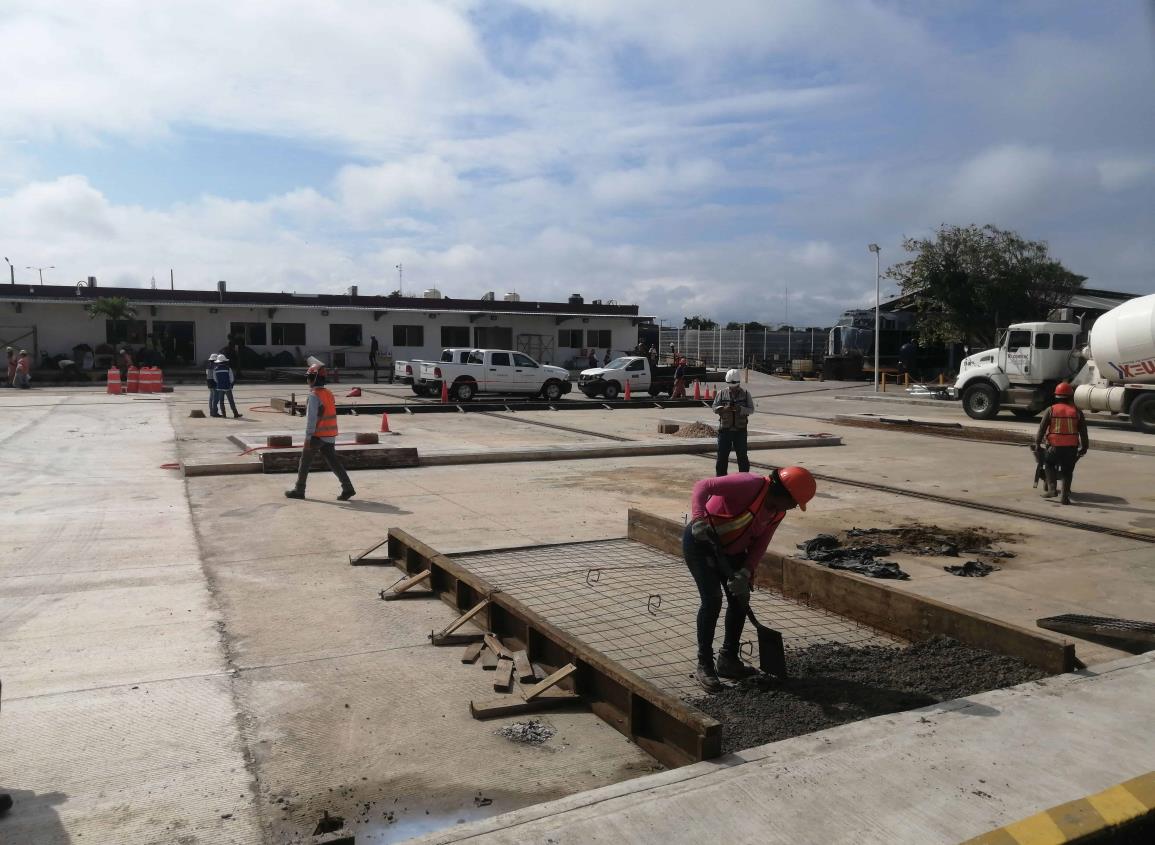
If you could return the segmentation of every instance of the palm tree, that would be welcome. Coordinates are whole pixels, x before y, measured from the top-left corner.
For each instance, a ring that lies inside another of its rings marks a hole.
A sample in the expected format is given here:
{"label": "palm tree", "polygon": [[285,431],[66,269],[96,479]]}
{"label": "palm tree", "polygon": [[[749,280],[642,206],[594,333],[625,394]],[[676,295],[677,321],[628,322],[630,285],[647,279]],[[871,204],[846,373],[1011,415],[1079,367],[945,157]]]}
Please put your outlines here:
{"label": "palm tree", "polygon": [[136,310],[129,302],[127,298],[121,297],[101,297],[90,303],[85,304],[85,308],[91,320],[101,316],[112,321],[113,327],[113,342],[122,342],[127,339],[127,331],[125,338],[119,339],[119,325],[121,321],[127,321],[136,317]]}

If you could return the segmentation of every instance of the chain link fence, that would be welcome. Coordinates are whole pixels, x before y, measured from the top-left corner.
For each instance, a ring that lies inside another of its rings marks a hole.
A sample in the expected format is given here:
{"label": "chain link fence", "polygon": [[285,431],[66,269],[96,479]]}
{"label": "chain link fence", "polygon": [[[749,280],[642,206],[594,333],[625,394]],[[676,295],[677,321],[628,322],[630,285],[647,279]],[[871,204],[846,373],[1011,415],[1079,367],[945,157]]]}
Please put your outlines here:
{"label": "chain link fence", "polygon": [[673,350],[695,363],[717,368],[742,367],[746,366],[765,371],[783,370],[788,372],[807,374],[821,368],[825,355],[827,343],[827,331],[822,329],[776,330],[753,331],[720,329],[708,330],[661,328],[659,332],[659,350],[663,360],[667,359]]}

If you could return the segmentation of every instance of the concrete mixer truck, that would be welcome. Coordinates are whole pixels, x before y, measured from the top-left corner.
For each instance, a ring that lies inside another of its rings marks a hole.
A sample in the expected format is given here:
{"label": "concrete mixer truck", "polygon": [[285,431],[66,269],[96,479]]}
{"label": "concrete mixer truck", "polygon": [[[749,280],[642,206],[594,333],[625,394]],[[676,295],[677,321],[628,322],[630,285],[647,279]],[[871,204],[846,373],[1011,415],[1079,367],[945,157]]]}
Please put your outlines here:
{"label": "concrete mixer truck", "polygon": [[1061,322],[1036,322],[1011,325],[1002,338],[999,347],[974,354],[962,360],[958,378],[948,395],[961,400],[968,417],[988,420],[1004,408],[1021,418],[1033,418],[1051,403],[1055,384],[1067,380],[1075,387],[1074,402],[1082,411],[1129,415],[1133,429],[1155,435],[1155,294],[1131,299],[1101,316],[1091,329],[1088,346],[1079,350],[1077,340],[1080,329],[1077,324]]}

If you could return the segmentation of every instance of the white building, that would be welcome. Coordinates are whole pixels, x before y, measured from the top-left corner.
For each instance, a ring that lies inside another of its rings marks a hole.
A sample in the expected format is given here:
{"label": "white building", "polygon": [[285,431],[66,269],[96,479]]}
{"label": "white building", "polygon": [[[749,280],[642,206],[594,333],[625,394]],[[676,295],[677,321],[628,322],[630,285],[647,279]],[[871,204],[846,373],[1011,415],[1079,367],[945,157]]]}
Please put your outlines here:
{"label": "white building", "polygon": [[[380,354],[402,359],[435,358],[444,346],[520,349],[543,363],[562,365],[594,349],[600,360],[608,348],[614,356],[632,349],[638,342],[638,324],[651,318],[638,316],[638,306],[588,303],[575,293],[565,302],[523,302],[516,294],[472,300],[447,298],[432,289],[422,297],[363,296],[354,287],[345,295],[271,293],[229,291],[224,281],[211,291],[97,287],[93,278],[88,285],[56,286],[0,285],[0,345],[27,349],[38,364],[46,357],[65,356],[80,361],[73,349],[84,344],[95,352],[100,366],[102,356],[126,345],[137,351],[148,347],[168,366],[196,366],[211,353],[227,349],[231,338],[247,347],[240,366],[283,365],[299,364],[311,354],[337,367],[366,367],[372,337],[379,341]],[[89,316],[85,306],[102,297],[126,297],[135,312],[134,319],[118,322]]]}

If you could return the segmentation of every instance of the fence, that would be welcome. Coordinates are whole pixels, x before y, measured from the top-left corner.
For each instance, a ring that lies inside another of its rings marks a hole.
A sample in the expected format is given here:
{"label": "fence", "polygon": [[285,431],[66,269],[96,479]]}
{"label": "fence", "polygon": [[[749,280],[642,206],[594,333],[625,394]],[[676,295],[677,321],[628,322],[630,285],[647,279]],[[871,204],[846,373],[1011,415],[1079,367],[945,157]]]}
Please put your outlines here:
{"label": "fence", "polygon": [[660,328],[659,333],[659,349],[663,357],[667,356],[672,343],[675,350],[693,361],[720,368],[751,366],[761,369],[784,369],[804,372],[821,367],[826,352],[827,334],[825,329],[775,330],[754,331],[717,329],[711,330]]}

